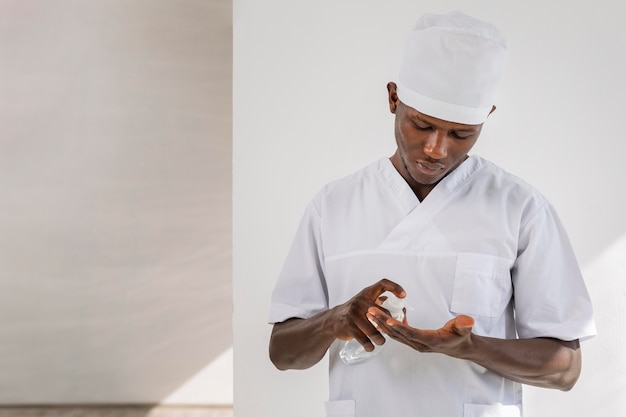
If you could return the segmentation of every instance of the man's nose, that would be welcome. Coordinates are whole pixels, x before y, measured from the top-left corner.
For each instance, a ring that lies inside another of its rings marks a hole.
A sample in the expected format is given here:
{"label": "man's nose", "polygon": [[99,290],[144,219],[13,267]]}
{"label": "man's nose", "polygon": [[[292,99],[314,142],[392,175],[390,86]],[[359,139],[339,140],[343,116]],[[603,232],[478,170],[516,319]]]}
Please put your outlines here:
{"label": "man's nose", "polygon": [[434,131],[430,135],[424,145],[423,149],[425,154],[431,158],[436,159],[441,159],[447,156],[447,151],[445,141],[445,136],[444,132]]}

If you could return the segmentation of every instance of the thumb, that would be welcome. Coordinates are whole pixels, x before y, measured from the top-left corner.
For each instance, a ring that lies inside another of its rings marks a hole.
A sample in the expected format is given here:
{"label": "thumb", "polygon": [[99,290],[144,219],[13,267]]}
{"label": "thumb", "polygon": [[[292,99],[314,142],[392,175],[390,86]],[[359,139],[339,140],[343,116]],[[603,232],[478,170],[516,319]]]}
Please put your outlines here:
{"label": "thumb", "polygon": [[473,326],[475,322],[473,318],[469,316],[465,315],[458,315],[454,320],[452,324],[453,329],[459,334],[463,334],[462,335],[470,333]]}

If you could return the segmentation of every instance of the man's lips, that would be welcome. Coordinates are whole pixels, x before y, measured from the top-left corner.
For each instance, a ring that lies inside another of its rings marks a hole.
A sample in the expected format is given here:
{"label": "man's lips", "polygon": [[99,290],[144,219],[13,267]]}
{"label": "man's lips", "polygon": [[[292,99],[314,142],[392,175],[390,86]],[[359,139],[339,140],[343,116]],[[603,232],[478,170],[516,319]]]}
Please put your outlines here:
{"label": "man's lips", "polygon": [[432,163],[425,161],[417,161],[417,168],[423,173],[430,176],[438,174],[444,170],[445,166],[441,164],[436,163]]}

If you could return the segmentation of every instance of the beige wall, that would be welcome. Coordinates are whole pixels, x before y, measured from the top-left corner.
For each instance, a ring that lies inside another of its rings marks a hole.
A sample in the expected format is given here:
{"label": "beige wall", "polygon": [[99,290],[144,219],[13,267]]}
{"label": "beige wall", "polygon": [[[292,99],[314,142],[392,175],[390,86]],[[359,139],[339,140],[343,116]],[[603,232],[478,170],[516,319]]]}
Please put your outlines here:
{"label": "beige wall", "polygon": [[232,402],[231,333],[231,29],[231,1],[176,0],[156,1],[0,0],[0,403],[153,403],[173,398],[173,402],[224,403]]}

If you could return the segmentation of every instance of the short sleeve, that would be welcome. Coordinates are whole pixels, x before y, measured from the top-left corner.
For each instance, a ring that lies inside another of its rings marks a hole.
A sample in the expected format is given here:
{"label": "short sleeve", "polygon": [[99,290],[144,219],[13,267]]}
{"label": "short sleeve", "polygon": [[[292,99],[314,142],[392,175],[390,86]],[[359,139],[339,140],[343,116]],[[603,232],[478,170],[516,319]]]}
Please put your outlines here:
{"label": "short sleeve", "polygon": [[328,295],[323,270],[323,257],[320,228],[320,215],[313,201],[307,208],[302,218],[272,294],[269,319],[270,324],[281,322],[291,318],[308,318],[328,308]]}
{"label": "short sleeve", "polygon": [[586,339],[595,335],[596,331],[590,298],[568,237],[561,222],[552,206],[547,201],[536,213],[532,214],[526,224],[522,225],[520,233],[518,256],[512,272],[517,332],[520,338],[551,337],[563,340]]}

